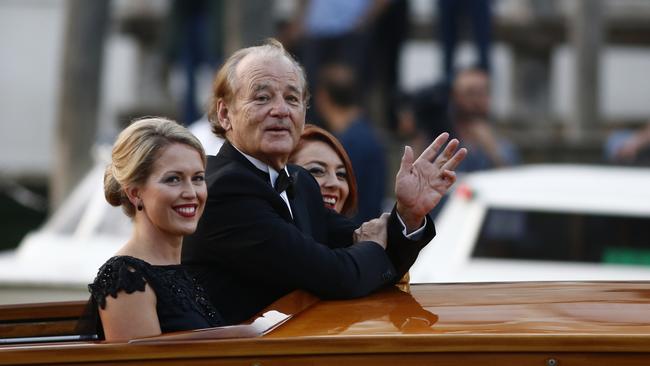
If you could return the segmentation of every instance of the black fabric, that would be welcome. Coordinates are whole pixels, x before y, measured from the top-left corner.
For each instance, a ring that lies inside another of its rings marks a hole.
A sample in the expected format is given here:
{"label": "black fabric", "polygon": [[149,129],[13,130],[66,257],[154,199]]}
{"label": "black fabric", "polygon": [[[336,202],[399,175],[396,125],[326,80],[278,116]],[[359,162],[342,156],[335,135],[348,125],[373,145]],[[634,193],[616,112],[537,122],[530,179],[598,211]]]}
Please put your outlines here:
{"label": "black fabric", "polygon": [[[109,259],[99,270],[94,282],[88,285],[92,302],[96,308],[104,309],[106,305],[106,297],[111,296],[116,299],[123,292],[128,294],[138,291],[144,291],[147,283],[155,291],[157,303],[156,308],[162,333],[176,331],[205,328],[222,325],[223,321],[217,310],[209,301],[205,289],[197,279],[193,276],[181,265],[152,265],[140,259],[128,256],[116,256]],[[102,334],[100,323],[98,333]]]}
{"label": "black fabric", "polygon": [[222,315],[226,324],[234,324],[247,319],[280,297],[295,289],[303,289],[323,298],[348,298],[362,296],[382,286],[394,283],[410,268],[421,248],[436,234],[430,219],[421,240],[412,242],[401,235],[402,228],[394,212],[389,219],[389,240],[387,252],[375,242],[362,242],[352,245],[352,234],[356,227],[353,222],[324,206],[319,186],[313,177],[301,167],[289,165],[288,170],[293,179],[293,198],[289,199],[295,222],[285,202],[270,184],[257,173],[258,169],[231,145],[226,141],[216,157],[209,157],[206,172],[208,195],[205,211],[194,234],[184,238],[182,262],[190,266],[205,284],[212,302]]}
{"label": "black fabric", "polygon": [[286,170],[282,169],[283,170],[280,170],[279,174],[275,181],[274,186],[275,189],[277,193],[281,193],[291,188],[293,184],[293,179],[287,174]]}

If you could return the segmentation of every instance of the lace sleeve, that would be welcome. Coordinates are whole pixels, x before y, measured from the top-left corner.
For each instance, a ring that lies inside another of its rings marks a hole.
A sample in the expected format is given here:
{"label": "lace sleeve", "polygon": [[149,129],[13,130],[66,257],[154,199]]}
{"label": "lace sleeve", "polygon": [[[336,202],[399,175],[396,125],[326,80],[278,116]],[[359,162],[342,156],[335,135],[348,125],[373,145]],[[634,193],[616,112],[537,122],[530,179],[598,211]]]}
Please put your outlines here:
{"label": "lace sleeve", "polygon": [[125,256],[119,256],[111,258],[100,268],[96,277],[92,283],[87,286],[97,305],[103,310],[106,305],[106,297],[109,295],[116,299],[118,292],[123,291],[127,293],[132,293],[135,291],[144,291],[148,275],[148,267],[147,263],[136,258]]}

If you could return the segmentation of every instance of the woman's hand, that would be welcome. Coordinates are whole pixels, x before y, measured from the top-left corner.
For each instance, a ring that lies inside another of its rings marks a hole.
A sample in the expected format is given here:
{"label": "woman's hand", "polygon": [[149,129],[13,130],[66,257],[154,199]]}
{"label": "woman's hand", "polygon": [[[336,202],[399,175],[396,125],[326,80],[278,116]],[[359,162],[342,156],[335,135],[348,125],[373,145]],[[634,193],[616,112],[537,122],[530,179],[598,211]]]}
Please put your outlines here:
{"label": "woman's hand", "polygon": [[380,217],[363,223],[359,228],[354,231],[353,237],[355,243],[363,241],[371,241],[379,244],[385,251],[387,243],[387,225],[390,214],[384,212]]}

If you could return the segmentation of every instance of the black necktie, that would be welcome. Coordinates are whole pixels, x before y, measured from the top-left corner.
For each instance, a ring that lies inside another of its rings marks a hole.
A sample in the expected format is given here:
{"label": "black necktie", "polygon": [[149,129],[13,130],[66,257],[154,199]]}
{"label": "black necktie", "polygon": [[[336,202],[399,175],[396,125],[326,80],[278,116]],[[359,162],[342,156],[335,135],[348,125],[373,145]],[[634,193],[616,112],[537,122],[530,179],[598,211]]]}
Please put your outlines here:
{"label": "black necktie", "polygon": [[283,170],[280,170],[279,174],[275,181],[274,186],[276,192],[281,193],[286,190],[289,191],[286,193],[290,194],[291,187],[293,183],[293,179],[287,173],[285,169],[281,169]]}

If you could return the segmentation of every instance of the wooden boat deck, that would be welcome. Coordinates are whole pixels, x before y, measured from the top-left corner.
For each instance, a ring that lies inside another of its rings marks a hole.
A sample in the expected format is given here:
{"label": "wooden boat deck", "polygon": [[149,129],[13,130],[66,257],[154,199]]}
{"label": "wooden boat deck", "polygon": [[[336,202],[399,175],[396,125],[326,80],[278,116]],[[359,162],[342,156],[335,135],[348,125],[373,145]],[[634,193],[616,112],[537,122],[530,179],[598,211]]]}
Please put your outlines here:
{"label": "wooden boat deck", "polygon": [[215,364],[250,365],[322,365],[331,364],[414,365],[433,362],[437,365],[582,365],[650,365],[650,282],[522,282],[518,283],[444,284],[413,285],[405,292],[393,286],[363,298],[341,301],[320,301],[303,292],[292,293],[265,311],[288,315],[263,335],[250,338],[212,339],[223,334],[213,329],[174,333],[175,339],[164,336],[133,343],[67,342],[0,346],[0,364],[95,364],[104,363],[165,365],[170,364],[196,365]]}

